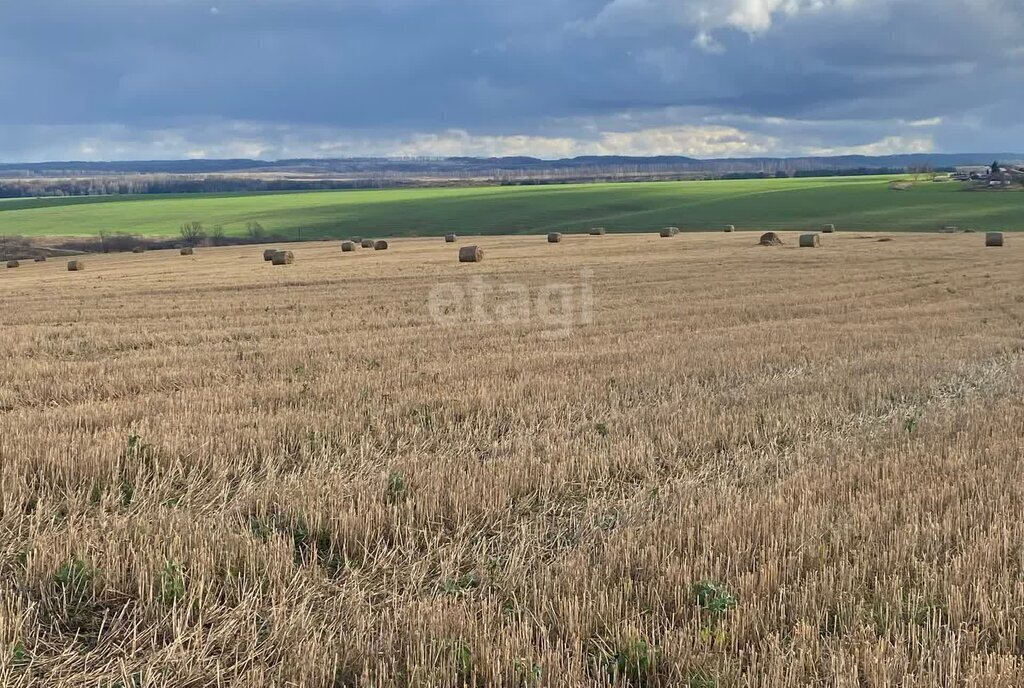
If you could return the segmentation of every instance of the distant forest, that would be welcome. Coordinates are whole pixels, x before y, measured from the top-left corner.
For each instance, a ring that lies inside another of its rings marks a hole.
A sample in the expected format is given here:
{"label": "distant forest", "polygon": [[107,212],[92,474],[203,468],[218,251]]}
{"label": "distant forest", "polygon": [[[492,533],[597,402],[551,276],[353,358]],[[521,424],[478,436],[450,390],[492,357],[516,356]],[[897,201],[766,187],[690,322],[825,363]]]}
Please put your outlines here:
{"label": "distant forest", "polygon": [[593,156],[551,161],[519,156],[514,158],[305,159],[276,161],[240,160],[206,160],[106,162],[69,162],[0,164],[0,198],[132,194],[239,193],[436,186],[561,184],[591,182],[668,181],[691,179],[793,177],[878,174],[914,171],[951,170],[956,166],[984,164],[992,160],[1022,160],[1023,155],[999,153],[888,156],[845,156],[825,158],[761,158],[704,160],[674,156],[650,157]]}

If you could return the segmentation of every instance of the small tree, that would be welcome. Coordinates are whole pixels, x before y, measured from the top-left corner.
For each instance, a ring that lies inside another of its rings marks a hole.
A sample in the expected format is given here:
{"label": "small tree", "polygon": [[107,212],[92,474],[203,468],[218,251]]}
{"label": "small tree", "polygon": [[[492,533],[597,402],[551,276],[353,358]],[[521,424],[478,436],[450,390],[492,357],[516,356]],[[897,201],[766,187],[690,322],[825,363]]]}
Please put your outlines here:
{"label": "small tree", "polygon": [[266,236],[266,231],[259,222],[248,222],[246,226],[246,232],[249,238],[256,240],[263,240]]}
{"label": "small tree", "polygon": [[991,169],[991,175],[994,176],[998,175],[1000,172],[1000,166],[998,161],[994,161],[990,167]]}
{"label": "small tree", "polygon": [[217,246],[223,245],[225,242],[225,231],[222,225],[215,225],[210,231],[209,238],[212,245]]}
{"label": "small tree", "polygon": [[193,246],[204,240],[206,235],[203,226],[200,222],[190,222],[181,226],[180,231],[181,236],[186,245]]}

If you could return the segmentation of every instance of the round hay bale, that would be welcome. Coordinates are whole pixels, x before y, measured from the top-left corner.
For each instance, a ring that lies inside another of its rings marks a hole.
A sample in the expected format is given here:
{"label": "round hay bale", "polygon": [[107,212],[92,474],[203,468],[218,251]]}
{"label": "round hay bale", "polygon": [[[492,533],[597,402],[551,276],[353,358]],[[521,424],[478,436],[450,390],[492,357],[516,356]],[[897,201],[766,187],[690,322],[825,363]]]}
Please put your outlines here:
{"label": "round hay bale", "polygon": [[286,265],[294,263],[294,254],[290,251],[276,251],[271,260],[272,265]]}
{"label": "round hay bale", "polygon": [[350,241],[355,244],[358,245],[362,243],[363,239],[362,237],[354,237],[350,238]]}
{"label": "round hay bale", "polygon": [[6,263],[6,267],[9,269],[13,268],[17,268],[20,266],[20,262],[17,260],[11,260]]}
{"label": "round hay bale", "polygon": [[724,229],[725,232],[730,233],[735,232],[735,226],[730,224],[731,225],[726,225]]}
{"label": "round hay bale", "polygon": [[457,240],[457,236],[454,234],[449,234],[445,235],[444,239],[446,243],[455,243]]}
{"label": "round hay bale", "polygon": [[601,227],[590,228],[589,234],[593,236],[601,236],[606,234],[605,228]]}
{"label": "round hay bale", "polygon": [[826,224],[822,226],[821,232],[826,234],[835,233],[836,229],[834,224]]}
{"label": "round hay bale", "polygon": [[379,240],[374,242],[373,243],[373,250],[388,250],[388,242],[384,240]]}
{"label": "round hay bale", "polygon": [[180,249],[180,255],[185,256],[189,256],[194,255],[194,249],[191,247],[184,247]]}
{"label": "round hay bale", "polygon": [[374,241],[371,239],[364,239],[360,241],[360,246],[365,249],[366,248],[374,248]]}
{"label": "round hay bale", "polygon": [[660,236],[665,238],[672,237],[678,235],[680,231],[678,227],[665,227],[660,231]]}
{"label": "round hay bale", "polygon": [[356,245],[353,241],[346,241],[341,244],[341,248],[343,252],[350,252],[355,251]]}
{"label": "round hay bale", "polygon": [[132,253],[139,254],[146,252],[146,248],[143,246],[136,246],[132,248]]}
{"label": "round hay bale", "polygon": [[465,246],[459,249],[459,263],[474,262],[481,262],[483,259],[483,250],[477,246]]}
{"label": "round hay bale", "polygon": [[947,226],[940,230],[943,233],[955,233],[960,229],[956,226]]}
{"label": "round hay bale", "polygon": [[84,263],[79,260],[72,260],[67,263],[67,271],[84,271]]}
{"label": "round hay bale", "polygon": [[1002,247],[1004,244],[1003,232],[988,232],[986,235],[986,247]]}
{"label": "round hay bale", "polygon": [[47,256],[43,255],[38,255],[33,258],[34,262],[46,262],[47,260]]}
{"label": "round hay bale", "polygon": [[799,247],[818,247],[820,244],[820,236],[816,233],[808,233],[800,236],[799,241]]}
{"label": "round hay bale", "polygon": [[560,243],[562,240],[562,233],[552,232],[547,235],[547,243]]}
{"label": "round hay bale", "polygon": [[263,253],[263,257],[264,261],[271,262],[274,256],[278,251],[275,249],[271,248],[269,249],[265,249]]}
{"label": "round hay bale", "polygon": [[783,242],[779,236],[779,235],[774,232],[768,232],[763,234],[762,234],[759,240],[759,245],[766,246],[776,246],[783,245]]}

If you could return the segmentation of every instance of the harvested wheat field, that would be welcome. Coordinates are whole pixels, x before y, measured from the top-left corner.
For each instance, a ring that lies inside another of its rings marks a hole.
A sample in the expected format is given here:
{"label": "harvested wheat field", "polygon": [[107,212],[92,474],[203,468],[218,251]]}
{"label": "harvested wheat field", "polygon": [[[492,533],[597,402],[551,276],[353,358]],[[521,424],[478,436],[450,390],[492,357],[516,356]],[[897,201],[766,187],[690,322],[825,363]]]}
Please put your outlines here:
{"label": "harvested wheat field", "polygon": [[609,243],[568,236],[557,254],[532,237],[481,238],[487,262],[460,266],[443,241],[396,239],[387,250],[342,255],[335,243],[282,245],[297,257],[287,270],[262,262],[262,247],[211,248],[184,262],[172,251],[86,257],[88,272],[72,273],[52,262],[1,272],[0,402],[0,686],[851,686],[1020,686],[1024,678],[1024,240],[993,250],[977,235],[831,235],[816,252],[801,251],[793,231],[773,250],[757,246],[758,232],[681,234],[667,244],[652,232]]}

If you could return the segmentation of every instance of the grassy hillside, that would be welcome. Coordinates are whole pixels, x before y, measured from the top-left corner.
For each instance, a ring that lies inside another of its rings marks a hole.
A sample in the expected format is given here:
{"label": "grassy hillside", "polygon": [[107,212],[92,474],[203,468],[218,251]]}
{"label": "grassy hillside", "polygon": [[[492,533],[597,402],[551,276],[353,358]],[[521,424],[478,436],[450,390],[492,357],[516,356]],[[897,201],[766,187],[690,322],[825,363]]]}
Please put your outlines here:
{"label": "grassy hillside", "polygon": [[228,233],[241,232],[248,221],[257,221],[270,231],[301,233],[303,237],[357,234],[396,235],[426,235],[452,231],[468,233],[517,233],[583,229],[599,223],[611,231],[646,230],[674,224],[685,229],[717,229],[723,224],[734,224],[740,229],[799,229],[829,222],[850,230],[931,230],[949,224],[985,229],[1024,229],[1024,194],[1017,192],[972,192],[955,183],[921,183],[906,191],[892,191],[887,186],[892,177],[717,181],[553,186],[313,192],[248,195],[231,194],[0,200],[0,234],[45,235],[75,235],[120,231],[151,235],[174,235],[182,222],[194,221],[223,226]]}

